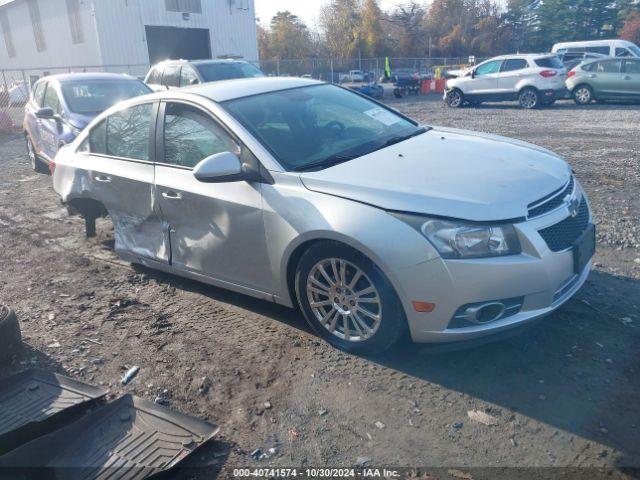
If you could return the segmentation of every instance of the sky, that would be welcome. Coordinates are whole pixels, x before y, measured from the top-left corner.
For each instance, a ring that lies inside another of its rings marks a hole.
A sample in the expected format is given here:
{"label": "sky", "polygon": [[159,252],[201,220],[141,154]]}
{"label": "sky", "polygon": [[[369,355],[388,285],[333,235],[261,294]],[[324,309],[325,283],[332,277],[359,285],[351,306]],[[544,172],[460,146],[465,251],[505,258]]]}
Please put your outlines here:
{"label": "sky", "polygon": [[[299,17],[310,27],[318,26],[319,13],[321,6],[329,2],[329,0],[255,0],[255,4],[256,14],[262,24],[267,25],[275,14],[279,11],[288,10]],[[403,3],[401,0],[379,0],[380,7],[384,10]]]}

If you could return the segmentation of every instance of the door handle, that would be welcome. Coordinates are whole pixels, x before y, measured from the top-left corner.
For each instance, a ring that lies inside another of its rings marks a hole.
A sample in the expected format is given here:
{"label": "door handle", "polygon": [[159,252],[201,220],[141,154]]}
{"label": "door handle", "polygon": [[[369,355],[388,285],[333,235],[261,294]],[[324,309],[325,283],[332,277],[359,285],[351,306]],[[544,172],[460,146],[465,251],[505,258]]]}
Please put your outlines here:
{"label": "door handle", "polygon": [[95,177],[95,180],[102,183],[111,183],[111,179],[109,176],[103,175],[99,175]]}
{"label": "door handle", "polygon": [[167,192],[163,192],[162,195],[165,199],[170,200],[181,200],[183,196],[179,193],[173,191],[169,191]]}

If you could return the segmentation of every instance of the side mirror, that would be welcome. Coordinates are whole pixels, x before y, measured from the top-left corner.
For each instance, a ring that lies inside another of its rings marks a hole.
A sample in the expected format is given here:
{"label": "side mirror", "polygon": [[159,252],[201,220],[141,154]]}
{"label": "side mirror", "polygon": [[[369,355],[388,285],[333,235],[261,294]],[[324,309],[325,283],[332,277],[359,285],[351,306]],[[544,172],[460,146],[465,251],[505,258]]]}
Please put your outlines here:
{"label": "side mirror", "polygon": [[194,177],[199,181],[205,183],[219,183],[240,181],[245,179],[241,162],[237,155],[228,151],[213,155],[204,159],[197,164],[193,171]]}
{"label": "side mirror", "polygon": [[476,71],[475,69],[471,71],[471,78],[474,79],[476,78]]}
{"label": "side mirror", "polygon": [[45,108],[40,108],[36,110],[35,115],[37,118],[44,119],[53,119],[55,116],[53,109],[47,107]]}
{"label": "side mirror", "polygon": [[190,85],[196,85],[200,83],[198,79],[197,78],[193,78],[190,82]]}

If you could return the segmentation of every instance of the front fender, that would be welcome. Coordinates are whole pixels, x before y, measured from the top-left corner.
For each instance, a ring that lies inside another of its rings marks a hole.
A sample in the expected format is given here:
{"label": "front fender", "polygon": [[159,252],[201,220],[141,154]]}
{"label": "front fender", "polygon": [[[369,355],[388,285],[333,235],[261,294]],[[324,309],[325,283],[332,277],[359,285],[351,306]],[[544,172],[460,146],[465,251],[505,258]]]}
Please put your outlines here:
{"label": "front fender", "polygon": [[290,263],[301,246],[313,241],[326,240],[338,241],[350,246],[370,258],[385,274],[400,295],[402,288],[396,274],[401,269],[438,258],[438,254],[428,241],[412,227],[379,208],[336,196],[309,191],[303,186],[298,177],[290,174],[275,174],[276,184],[263,187],[265,233],[275,287],[274,295],[279,302],[291,306],[292,302],[289,293],[288,274]]}

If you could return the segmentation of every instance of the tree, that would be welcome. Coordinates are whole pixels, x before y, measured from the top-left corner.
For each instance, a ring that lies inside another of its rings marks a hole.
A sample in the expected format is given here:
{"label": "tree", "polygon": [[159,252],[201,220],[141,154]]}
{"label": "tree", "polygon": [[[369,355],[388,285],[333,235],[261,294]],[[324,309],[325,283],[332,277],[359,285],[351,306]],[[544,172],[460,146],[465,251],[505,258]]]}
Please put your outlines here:
{"label": "tree", "polygon": [[384,32],[382,25],[382,12],[376,0],[364,0],[361,13],[359,32],[359,37],[363,50],[363,54],[368,57],[375,57],[382,56],[385,52]]}
{"label": "tree", "polygon": [[421,3],[415,0],[411,0],[409,3],[397,6],[393,11],[388,14],[386,19],[389,24],[389,36],[394,40],[394,55],[407,57],[418,56],[422,56],[426,54],[428,41],[425,25],[426,9]]}
{"label": "tree", "polygon": [[295,15],[288,11],[277,12],[270,22],[270,30],[268,36],[268,46],[269,58],[276,59],[294,59],[305,58],[311,55],[313,50],[311,38],[310,34],[305,24]]}
{"label": "tree", "polygon": [[627,17],[622,28],[620,29],[619,34],[619,38],[633,42],[636,44],[640,44],[640,11],[632,11]]}
{"label": "tree", "polygon": [[332,2],[321,9],[321,17],[320,24],[328,52],[332,57],[344,59],[356,56],[361,46],[359,35],[359,26],[361,25],[360,14],[360,4],[358,0],[332,0]]}

